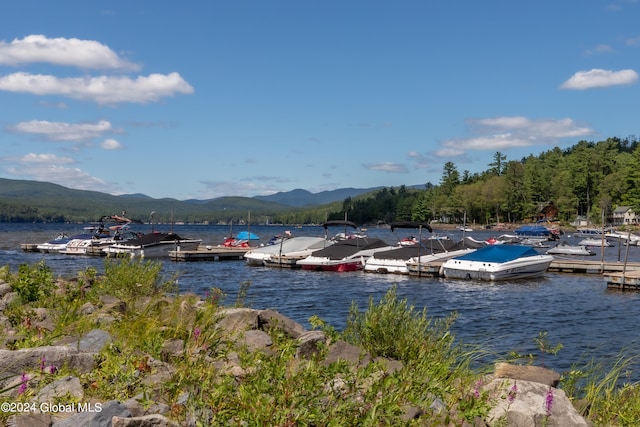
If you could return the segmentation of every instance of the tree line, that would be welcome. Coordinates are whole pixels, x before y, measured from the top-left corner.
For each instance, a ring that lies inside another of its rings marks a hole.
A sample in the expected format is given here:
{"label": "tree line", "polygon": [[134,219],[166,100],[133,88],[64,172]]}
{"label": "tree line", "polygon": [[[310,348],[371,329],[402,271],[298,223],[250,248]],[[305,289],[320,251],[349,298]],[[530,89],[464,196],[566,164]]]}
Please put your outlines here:
{"label": "tree line", "polygon": [[552,203],[557,211],[557,218],[546,218],[567,222],[575,220],[577,216],[584,216],[594,223],[601,223],[602,216],[608,219],[617,206],[629,206],[636,212],[640,212],[640,149],[638,140],[632,136],[624,139],[615,137],[597,142],[581,141],[566,149],[555,147],[538,155],[533,155],[517,160],[510,160],[501,152],[496,152],[486,170],[480,173],[460,172],[453,162],[446,162],[439,184],[427,183],[424,190],[410,191],[403,187],[380,190],[368,198],[355,200],[345,199],[341,210],[331,212],[329,219],[340,219],[346,215],[352,221],[360,223],[403,221],[439,221],[459,223],[466,219],[468,223],[528,222],[537,219],[545,207]]}

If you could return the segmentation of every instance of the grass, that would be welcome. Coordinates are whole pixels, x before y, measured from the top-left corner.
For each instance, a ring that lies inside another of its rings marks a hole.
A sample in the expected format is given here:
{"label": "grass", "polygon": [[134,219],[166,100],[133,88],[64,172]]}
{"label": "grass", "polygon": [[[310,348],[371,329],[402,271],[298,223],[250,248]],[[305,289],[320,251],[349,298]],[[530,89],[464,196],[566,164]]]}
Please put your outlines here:
{"label": "grass", "polygon": [[[11,348],[25,348],[51,344],[64,335],[80,336],[97,327],[107,330],[113,339],[98,355],[96,370],[85,374],[74,373],[65,368],[35,366],[22,376],[30,381],[16,381],[0,399],[4,401],[29,401],[43,385],[66,374],[80,377],[86,399],[106,400],[135,398],[146,406],[161,402],[169,408],[168,416],[180,424],[203,425],[316,425],[331,426],[354,425],[459,425],[486,416],[492,404],[480,388],[485,371],[478,361],[488,359],[485,350],[458,342],[450,331],[456,315],[440,319],[429,318],[426,309],[419,310],[397,297],[395,286],[378,302],[370,299],[366,310],[360,311],[355,303],[351,306],[345,330],[341,333],[316,316],[311,316],[310,323],[335,341],[341,339],[363,348],[373,356],[401,361],[405,368],[391,372],[385,371],[382,361],[355,368],[343,362],[323,365],[326,348],[309,361],[296,359],[296,343],[277,329],[268,331],[273,342],[269,352],[252,352],[234,346],[216,325],[222,315],[224,295],[215,288],[202,297],[177,293],[175,278],[161,278],[161,266],[158,262],[126,259],[107,259],[102,277],[90,268],[63,282],[56,281],[45,264],[23,265],[14,274],[7,266],[0,268],[0,278],[8,282],[17,295],[3,312],[17,333]],[[622,358],[611,367],[593,363],[564,375],[562,386],[569,396],[583,404],[583,414],[595,425],[625,426],[640,418],[640,390],[637,384],[625,383],[625,375],[632,358]],[[87,315],[87,305],[99,307],[107,296],[116,297],[119,304],[108,323],[97,312]],[[47,308],[52,324],[50,329],[38,328],[34,320],[40,308]],[[401,416],[407,406],[419,408],[427,414],[418,421],[406,421]],[[550,347],[542,333],[538,338],[542,353],[552,353],[560,347]],[[248,281],[233,306],[245,305],[250,285]],[[183,352],[167,352],[167,343],[181,342]],[[447,409],[440,412],[430,409],[435,400]],[[240,370],[232,375],[227,373],[231,360]],[[0,423],[6,423],[7,414],[0,414]]]}

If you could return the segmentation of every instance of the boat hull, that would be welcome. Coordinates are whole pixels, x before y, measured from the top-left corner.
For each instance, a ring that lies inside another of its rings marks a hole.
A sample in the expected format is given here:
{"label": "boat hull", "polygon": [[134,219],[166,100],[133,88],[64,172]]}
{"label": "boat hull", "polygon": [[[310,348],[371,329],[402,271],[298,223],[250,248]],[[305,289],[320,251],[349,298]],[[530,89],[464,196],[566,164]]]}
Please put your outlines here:
{"label": "boat hull", "polygon": [[364,260],[357,259],[343,260],[332,260],[328,259],[320,260],[315,260],[307,258],[296,263],[304,270],[317,271],[348,272],[359,271],[363,269],[364,264]]}
{"label": "boat hull", "polygon": [[451,259],[445,262],[441,268],[441,275],[448,278],[489,281],[500,281],[542,277],[553,260],[553,256],[549,255],[538,255],[525,257],[502,263],[496,263],[480,261],[474,261],[455,259]]}
{"label": "boat hull", "polygon": [[137,245],[115,244],[102,250],[108,257],[129,256],[132,258],[152,258],[169,257],[169,251],[193,251],[197,250],[201,243],[201,240],[180,240],[164,242],[159,243],[146,246],[144,245]]}

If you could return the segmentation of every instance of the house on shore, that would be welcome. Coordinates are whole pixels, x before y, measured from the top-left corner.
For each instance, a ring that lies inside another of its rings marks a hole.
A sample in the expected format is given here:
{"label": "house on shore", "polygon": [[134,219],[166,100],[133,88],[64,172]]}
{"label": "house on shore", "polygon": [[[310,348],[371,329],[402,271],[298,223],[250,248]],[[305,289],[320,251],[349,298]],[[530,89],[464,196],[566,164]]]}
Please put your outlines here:
{"label": "house on shore", "polygon": [[633,210],[630,206],[620,206],[615,208],[612,214],[612,226],[629,225],[634,225],[638,224],[638,218]]}

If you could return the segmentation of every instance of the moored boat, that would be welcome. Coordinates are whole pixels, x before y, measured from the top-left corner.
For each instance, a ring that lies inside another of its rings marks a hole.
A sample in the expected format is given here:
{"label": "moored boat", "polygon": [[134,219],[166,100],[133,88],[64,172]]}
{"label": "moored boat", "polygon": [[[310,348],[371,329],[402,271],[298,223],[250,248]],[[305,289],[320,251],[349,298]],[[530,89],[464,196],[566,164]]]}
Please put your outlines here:
{"label": "moored boat", "polygon": [[297,261],[297,265],[306,270],[336,271],[341,272],[362,270],[367,259],[378,251],[391,249],[395,247],[377,238],[359,238],[341,240],[328,247],[313,252],[305,258]]}
{"label": "moored boat", "polygon": [[553,255],[540,254],[534,249],[528,246],[518,245],[490,245],[458,257],[452,258],[444,262],[441,267],[440,274],[446,278],[451,278],[495,281],[541,277],[554,259]]}
{"label": "moored boat", "polygon": [[585,246],[581,245],[571,245],[564,241],[556,246],[546,251],[546,254],[553,255],[562,255],[585,256],[591,256],[596,254],[594,252]]}
{"label": "moored boat", "polygon": [[129,256],[133,258],[146,258],[169,257],[169,251],[175,250],[192,251],[197,250],[203,240],[199,239],[186,239],[174,233],[169,233],[153,232],[128,241],[111,245],[103,249],[104,254],[109,257],[122,256]]}

